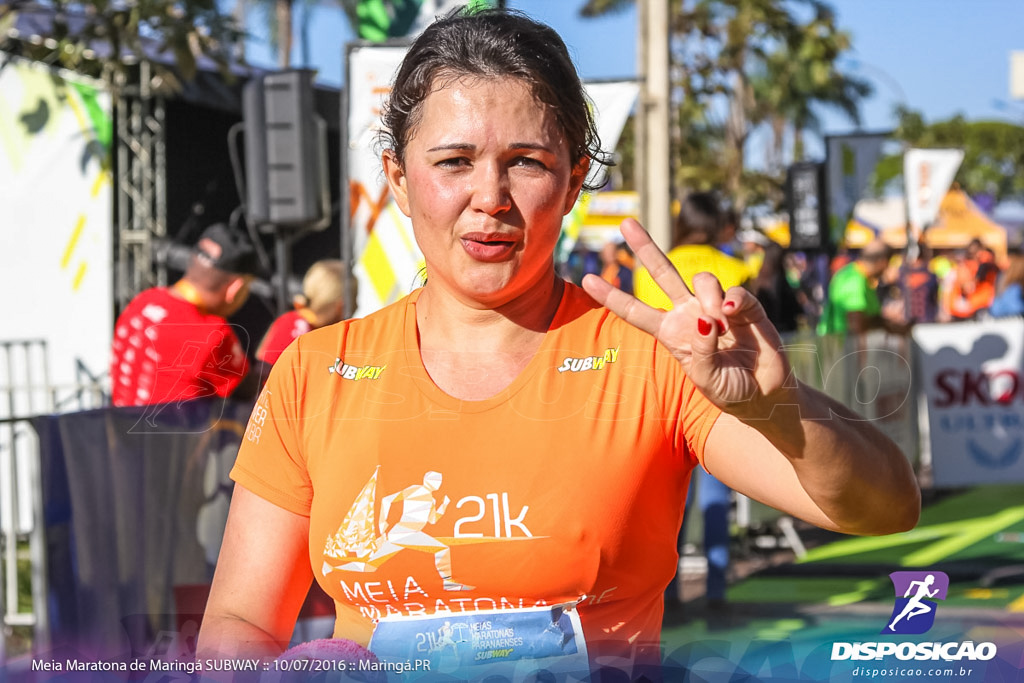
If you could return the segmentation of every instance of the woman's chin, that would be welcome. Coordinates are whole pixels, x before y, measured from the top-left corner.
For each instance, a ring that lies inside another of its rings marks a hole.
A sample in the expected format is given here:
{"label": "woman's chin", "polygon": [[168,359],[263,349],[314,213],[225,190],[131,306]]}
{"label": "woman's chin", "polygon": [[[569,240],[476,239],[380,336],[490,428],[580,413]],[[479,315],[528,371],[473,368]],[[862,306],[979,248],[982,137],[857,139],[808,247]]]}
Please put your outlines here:
{"label": "woman's chin", "polygon": [[459,283],[457,296],[473,303],[481,307],[496,308],[512,301],[529,292],[534,288],[514,278],[491,277],[489,278],[476,278]]}
{"label": "woman's chin", "polygon": [[[438,285],[449,291],[456,298],[471,302],[480,307],[494,308],[508,303],[525,295],[535,294],[544,298],[546,289],[542,284],[548,272],[553,279],[553,273],[548,269],[540,269],[535,273],[524,272],[517,262],[511,260],[500,263],[484,263],[476,262],[464,267],[450,279],[438,276],[434,279]],[[432,279],[429,274],[426,282],[430,283]]]}

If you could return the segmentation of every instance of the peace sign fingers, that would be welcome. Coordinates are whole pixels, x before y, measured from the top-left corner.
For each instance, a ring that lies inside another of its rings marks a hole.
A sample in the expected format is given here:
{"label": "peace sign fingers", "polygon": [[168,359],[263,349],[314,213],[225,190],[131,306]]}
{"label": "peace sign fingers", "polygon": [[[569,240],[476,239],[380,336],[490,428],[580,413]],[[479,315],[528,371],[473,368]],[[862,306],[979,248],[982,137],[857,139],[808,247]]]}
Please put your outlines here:
{"label": "peace sign fingers", "polygon": [[692,298],[693,294],[688,288],[675,267],[661,249],[656,245],[647,232],[637,221],[631,218],[626,218],[619,228],[627,243],[655,282],[669,298],[676,307]]}
{"label": "peace sign fingers", "polygon": [[638,299],[624,292],[598,276],[593,274],[588,274],[583,279],[582,286],[593,299],[627,322],[653,336],[657,336],[664,315],[664,311],[653,308],[642,302]]}

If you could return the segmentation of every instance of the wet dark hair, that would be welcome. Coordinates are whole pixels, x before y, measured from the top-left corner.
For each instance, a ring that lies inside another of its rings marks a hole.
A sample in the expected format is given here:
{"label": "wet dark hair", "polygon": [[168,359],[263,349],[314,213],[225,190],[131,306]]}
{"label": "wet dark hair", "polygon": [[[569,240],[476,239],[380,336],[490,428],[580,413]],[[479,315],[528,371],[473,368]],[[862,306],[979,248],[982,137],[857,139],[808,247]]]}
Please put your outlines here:
{"label": "wet dark hair", "polygon": [[[394,153],[399,163],[403,163],[406,146],[419,122],[422,104],[430,93],[438,88],[437,78],[445,79],[443,85],[464,76],[484,78],[515,78],[525,83],[540,102],[551,107],[567,141],[573,168],[584,158],[590,158],[592,168],[598,165],[611,165],[610,157],[600,149],[600,141],[585,91],[563,41],[554,30],[516,11],[497,9],[474,11],[460,8],[430,25],[413,43],[400,66],[382,116],[383,126],[379,142]],[[584,184],[584,190],[598,189]],[[592,171],[587,177],[598,177]]]}

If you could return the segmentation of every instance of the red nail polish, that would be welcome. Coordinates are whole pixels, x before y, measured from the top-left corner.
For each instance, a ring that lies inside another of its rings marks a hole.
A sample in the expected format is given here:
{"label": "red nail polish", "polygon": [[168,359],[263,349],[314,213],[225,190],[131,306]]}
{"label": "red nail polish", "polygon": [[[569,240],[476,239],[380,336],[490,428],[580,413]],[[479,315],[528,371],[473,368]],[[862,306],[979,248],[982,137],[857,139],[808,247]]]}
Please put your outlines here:
{"label": "red nail polish", "polygon": [[725,301],[723,305],[723,309],[731,309],[735,308],[736,304],[732,301]]}
{"label": "red nail polish", "polygon": [[715,320],[717,326],[719,335],[721,335],[725,333],[725,326],[723,322],[719,320]]}
{"label": "red nail polish", "polygon": [[711,326],[710,322],[702,318],[698,318],[697,325],[699,333],[703,336],[707,336],[711,331]]}

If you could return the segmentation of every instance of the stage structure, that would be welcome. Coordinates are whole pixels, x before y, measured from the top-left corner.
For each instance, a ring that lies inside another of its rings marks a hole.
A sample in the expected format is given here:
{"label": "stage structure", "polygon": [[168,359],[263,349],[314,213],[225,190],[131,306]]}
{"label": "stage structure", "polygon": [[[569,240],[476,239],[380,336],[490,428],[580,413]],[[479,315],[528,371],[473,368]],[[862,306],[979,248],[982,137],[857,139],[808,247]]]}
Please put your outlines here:
{"label": "stage structure", "polygon": [[151,90],[151,63],[144,61],[138,65],[138,76],[132,83],[123,75],[119,75],[116,91],[117,150],[116,181],[117,268],[115,278],[115,301],[117,310],[121,310],[139,292],[150,287],[168,285],[167,266],[165,260],[156,258],[157,246],[167,238],[166,115],[164,98]]}
{"label": "stage structure", "polygon": [[[241,215],[242,191],[238,180],[244,154],[239,143],[233,150],[230,131],[242,121],[242,87],[258,73],[236,66],[228,79],[209,60],[200,60],[198,73],[173,92],[162,90],[158,64],[173,65],[173,56],[155,51],[124,70],[101,80],[55,67],[52,9],[35,4],[18,9],[0,31],[0,202],[4,207],[4,229],[0,234],[0,286],[18,295],[5,298],[0,315],[7,323],[0,332],[0,448],[0,629],[31,629],[34,647],[45,647],[52,622],[45,611],[49,591],[41,499],[46,482],[40,482],[39,442],[32,424],[39,415],[72,413],[105,406],[110,342],[115,315],[144,288],[172,283],[184,269],[190,247],[206,225]],[[313,261],[341,255],[336,193],[330,198],[326,227],[293,240],[288,257],[294,268],[277,279],[295,287]],[[273,281],[255,281],[251,300],[231,319],[258,340],[276,314]],[[339,92],[315,86],[312,101],[318,116],[328,124],[328,175],[338,178]],[[19,604],[19,585],[31,584],[31,605]],[[18,548],[28,545],[29,567],[17,560]],[[272,236],[255,235],[265,253]],[[0,645],[0,667],[4,663],[8,640]]]}

